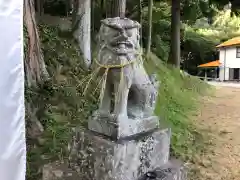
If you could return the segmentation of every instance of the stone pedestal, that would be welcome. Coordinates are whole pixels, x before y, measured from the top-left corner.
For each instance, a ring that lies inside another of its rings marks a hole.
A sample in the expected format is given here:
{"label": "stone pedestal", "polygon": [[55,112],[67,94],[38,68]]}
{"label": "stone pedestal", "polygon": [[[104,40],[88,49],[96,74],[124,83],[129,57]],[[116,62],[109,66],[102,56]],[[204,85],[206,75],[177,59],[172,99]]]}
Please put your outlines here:
{"label": "stone pedestal", "polygon": [[118,120],[113,116],[108,115],[104,116],[100,116],[96,115],[89,119],[88,124],[88,126],[89,130],[105,135],[111,138],[112,139],[117,140],[123,138],[132,136],[150,131],[159,127],[159,118],[156,116],[152,116],[144,118],[130,119],[132,118],[125,117],[120,120]]}
{"label": "stone pedestal", "polygon": [[[150,180],[148,179],[157,180],[185,180],[187,179],[186,170],[185,168],[180,161],[175,160],[171,160],[162,166],[155,169],[144,174],[136,180]],[[90,180],[94,180],[97,179],[87,175],[88,170],[85,175],[85,173],[82,173],[84,174],[78,172],[74,169],[70,167],[69,167],[67,162],[59,162],[59,161],[52,163],[48,164],[43,167],[43,180],[76,180],[84,178],[86,178]],[[129,178],[125,176],[121,179],[129,179]],[[95,173],[93,172],[91,171],[91,173]]]}
{"label": "stone pedestal", "polygon": [[70,166],[74,169],[81,175],[83,179],[100,180],[135,180],[144,175],[147,171],[153,170],[157,167],[160,167],[167,163],[169,158],[170,136],[171,136],[170,129],[157,129],[152,131],[145,134],[142,134],[131,139],[127,139],[115,141],[113,141],[104,136],[90,132],[82,132],[78,137],[77,154],[72,153]]}
{"label": "stone pedestal", "polygon": [[[184,171],[181,163],[177,161],[169,161],[169,154],[171,131],[167,128],[159,129],[161,128],[154,128],[150,130],[141,132],[132,136],[127,136],[114,140],[113,140],[111,136],[107,136],[106,133],[99,133],[88,130],[76,132],[76,133],[69,157],[69,161],[62,164],[48,165],[48,167],[43,170],[44,178],[43,180],[73,180],[77,179],[96,180],[140,180],[149,179],[147,175],[155,174],[154,179],[161,180],[186,180]],[[50,178],[46,178],[48,174]],[[92,126],[94,123],[90,123]],[[114,131],[114,126],[112,128]]]}

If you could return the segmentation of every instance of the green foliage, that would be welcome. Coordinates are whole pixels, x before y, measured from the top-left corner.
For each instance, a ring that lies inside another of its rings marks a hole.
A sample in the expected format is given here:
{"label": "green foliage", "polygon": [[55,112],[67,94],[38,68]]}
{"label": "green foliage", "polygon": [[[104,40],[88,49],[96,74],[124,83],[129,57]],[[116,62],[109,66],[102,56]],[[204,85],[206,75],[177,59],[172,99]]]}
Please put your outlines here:
{"label": "green foliage", "polygon": [[184,77],[180,75],[179,70],[170,70],[163,65],[159,74],[161,82],[164,86],[160,88],[160,94],[158,103],[156,111],[159,116],[164,119],[167,123],[171,125],[172,131],[172,152],[174,156],[183,158],[186,161],[192,160],[194,154],[202,150],[204,145],[203,143],[204,137],[201,133],[192,122],[192,113],[197,112],[198,108],[198,98],[205,93],[206,84],[202,83],[201,81],[191,77],[186,76]]}
{"label": "green foliage", "polygon": [[[224,41],[228,40],[232,38],[240,35],[240,18],[236,16],[231,16],[231,10],[225,10],[223,11],[218,11],[216,15],[213,18],[213,24],[210,25],[205,22],[204,23],[204,19],[200,19],[194,26],[185,25],[184,30],[185,28],[183,39],[183,45],[182,43],[183,49],[182,54],[184,67],[188,69],[190,72],[196,70],[197,65],[218,59],[219,57],[217,50],[215,46]],[[203,23],[200,23],[201,20]]]}
{"label": "green foliage", "polygon": [[[160,2],[162,3],[155,3],[154,5],[152,19],[153,17],[152,24],[152,52],[154,52],[158,57],[164,61],[168,59],[170,43],[170,24],[171,26],[170,20],[170,16],[171,16],[170,12],[170,8],[169,4],[165,2]],[[142,36],[143,40],[143,46],[144,48],[147,41],[146,37],[147,37],[148,17],[147,8],[148,7],[144,8],[142,13],[143,17],[142,24],[143,28],[143,32]]]}
{"label": "green foliage", "polygon": [[196,32],[203,36],[207,37],[205,38],[211,38],[213,41],[214,39],[218,42],[224,41],[229,39],[235,36],[239,35],[240,31],[240,17],[235,16],[231,16],[231,11],[229,10],[225,10],[223,11],[218,11],[217,15],[213,18],[214,21],[212,25],[210,26],[206,26],[208,25],[202,26],[203,27],[196,25],[192,27],[197,30],[196,31]]}
{"label": "green foliage", "polygon": [[185,162],[194,162],[196,155],[206,152],[206,148],[209,143],[207,135],[203,133],[203,130],[198,128],[192,119],[193,116],[198,112],[199,106],[199,98],[204,95],[210,92],[211,88],[204,82],[195,77],[185,74],[177,69],[171,67],[165,66],[167,65],[159,60],[156,56],[152,54],[145,64],[149,72],[157,72],[158,77],[160,81],[160,86],[158,99],[156,109],[156,113],[160,118],[160,123],[163,128],[166,125],[171,127],[172,131],[171,148],[171,153],[173,156],[181,158]]}
{"label": "green foliage", "polygon": [[[96,100],[92,94],[86,96],[82,96],[82,89],[84,85],[80,85],[81,80],[89,74],[81,68],[81,57],[79,57],[76,46],[73,41],[62,39],[57,36],[57,29],[48,27],[40,24],[40,35],[43,46],[43,51],[50,76],[50,80],[44,84],[39,86],[38,89],[32,89],[26,88],[26,103],[31,105],[32,108],[37,109],[35,116],[40,121],[44,128],[43,136],[36,142],[28,138],[28,159],[27,178],[30,180],[36,180],[39,173],[39,167],[45,163],[58,159],[65,159],[67,156],[67,148],[72,136],[72,128],[85,125],[89,115],[91,114],[92,110],[96,108]],[[27,110],[27,128],[31,125],[30,120],[32,112],[31,110]]]}
{"label": "green foliage", "polygon": [[213,24],[213,29],[214,29],[220,32],[217,35],[221,37],[228,38],[230,38],[226,36],[232,36],[232,34],[235,34],[235,36],[240,33],[240,17],[238,17],[234,15],[232,17],[230,10],[226,10],[224,11],[220,11],[216,17],[213,19],[215,20]]}
{"label": "green foliage", "polygon": [[214,14],[214,10],[210,5],[208,1],[204,0],[183,0],[181,1],[182,11],[182,21],[189,24],[193,24],[195,23],[197,19],[204,17],[210,17]]}
{"label": "green foliage", "polygon": [[[229,10],[226,15],[226,11],[218,11],[215,5],[208,1],[202,0],[182,0],[181,3],[182,12],[181,46],[182,68],[188,71],[192,74],[197,74],[198,72],[197,66],[202,63],[217,59],[218,57],[215,46],[221,42],[237,35],[238,35],[239,28],[238,17],[231,17]],[[170,1],[166,0],[167,1],[155,1],[153,9],[153,19],[152,23],[153,27],[152,32],[152,51],[161,59],[166,62],[168,59],[170,49],[171,11]],[[142,31],[143,47],[146,47],[148,27],[148,12],[147,1],[142,1],[142,14],[143,18],[141,21],[143,29]],[[138,19],[138,2],[132,1],[128,3],[127,11],[131,14],[131,18]],[[95,5],[94,13],[95,15],[94,24],[99,22],[99,12],[101,12],[99,0]],[[210,18],[214,24],[208,24]],[[95,29],[98,29],[100,24],[96,24]]]}
{"label": "green foliage", "polygon": [[[197,66],[200,64],[218,59],[218,55],[217,51],[215,47],[221,42],[229,39],[240,34],[239,31],[240,30],[239,26],[240,22],[239,18],[235,16],[231,16],[230,10],[218,11],[215,6],[212,5],[206,1],[199,0],[197,1],[192,0],[188,1],[182,1],[182,8],[188,10],[186,13],[185,10],[182,17],[181,42],[181,48],[182,68],[192,74],[197,74],[198,70]],[[166,62],[168,59],[170,43],[170,32],[171,28],[170,24],[170,7],[169,2],[166,1],[154,2],[153,15],[152,47],[152,51],[161,59]],[[146,42],[148,22],[147,21],[147,6],[143,10],[143,46],[145,46]],[[208,24],[209,20],[204,16],[211,17],[213,24]],[[194,14],[195,16],[190,15]]]}

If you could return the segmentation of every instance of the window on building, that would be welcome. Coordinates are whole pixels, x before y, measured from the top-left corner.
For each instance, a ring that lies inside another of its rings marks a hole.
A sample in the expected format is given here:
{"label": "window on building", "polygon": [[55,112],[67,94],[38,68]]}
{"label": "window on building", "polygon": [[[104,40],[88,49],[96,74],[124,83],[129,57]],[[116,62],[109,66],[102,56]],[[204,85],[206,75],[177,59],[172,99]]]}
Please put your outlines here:
{"label": "window on building", "polygon": [[236,47],[236,57],[239,58],[240,58],[240,47]]}

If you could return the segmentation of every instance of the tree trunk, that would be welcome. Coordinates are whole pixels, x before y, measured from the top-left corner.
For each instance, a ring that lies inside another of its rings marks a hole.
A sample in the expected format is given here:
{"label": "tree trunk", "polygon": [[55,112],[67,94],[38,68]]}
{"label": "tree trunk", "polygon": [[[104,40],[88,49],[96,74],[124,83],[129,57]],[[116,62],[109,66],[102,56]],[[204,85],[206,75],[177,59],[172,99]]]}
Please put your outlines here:
{"label": "tree trunk", "polygon": [[84,60],[84,66],[87,68],[89,68],[91,64],[91,0],[75,0],[74,3],[73,19],[72,22],[73,22],[72,29],[74,38],[77,40]]}
{"label": "tree trunk", "polygon": [[[138,9],[138,21],[140,22],[141,26],[142,26],[143,22],[143,14],[142,10],[143,12],[142,4],[143,4],[142,0],[139,0]],[[142,36],[143,34],[143,27],[142,27],[140,29],[140,38],[141,36],[140,41],[140,45],[142,48],[143,42]]]}
{"label": "tree trunk", "polygon": [[151,50],[151,45],[152,39],[151,41],[152,29],[152,12],[153,4],[153,0],[149,0],[148,7],[148,34],[147,49],[147,54],[148,56]]}
{"label": "tree trunk", "polygon": [[106,2],[106,7],[105,5],[106,9],[106,17],[108,18],[112,17],[112,5],[114,0],[108,0],[108,2]]}
{"label": "tree trunk", "polygon": [[239,0],[230,0],[231,4],[231,16],[236,15],[234,16],[239,16],[240,14],[240,4]]}
{"label": "tree trunk", "polygon": [[26,54],[25,59],[25,72],[28,85],[29,86],[35,86],[48,78],[48,74],[46,68],[43,55],[41,49],[40,41],[36,22],[35,15],[34,0],[24,0],[24,25],[26,26],[28,37],[28,45]]}
{"label": "tree trunk", "polygon": [[36,7],[37,11],[36,12],[38,20],[44,13],[44,4],[45,0],[35,0],[32,2],[36,3],[34,4],[35,6],[33,7]]}
{"label": "tree trunk", "polygon": [[126,0],[112,0],[110,3],[109,1],[110,5],[108,8],[108,17],[118,17],[123,18],[125,17],[126,7]]}
{"label": "tree trunk", "polygon": [[[101,8],[101,18],[104,17],[105,11],[104,13],[105,7],[105,1],[103,0],[101,0],[100,6]],[[94,1],[93,2],[94,4]]]}
{"label": "tree trunk", "polygon": [[67,0],[66,5],[66,14],[68,18],[69,16],[72,12],[72,7],[73,3],[72,0]]}
{"label": "tree trunk", "polygon": [[141,24],[142,22],[142,0],[139,0],[138,9],[138,20]]}
{"label": "tree trunk", "polygon": [[171,15],[172,13],[171,20],[171,41],[169,57],[168,62],[178,68],[180,68],[180,63],[181,59],[180,54],[180,1],[178,0],[172,0]]}

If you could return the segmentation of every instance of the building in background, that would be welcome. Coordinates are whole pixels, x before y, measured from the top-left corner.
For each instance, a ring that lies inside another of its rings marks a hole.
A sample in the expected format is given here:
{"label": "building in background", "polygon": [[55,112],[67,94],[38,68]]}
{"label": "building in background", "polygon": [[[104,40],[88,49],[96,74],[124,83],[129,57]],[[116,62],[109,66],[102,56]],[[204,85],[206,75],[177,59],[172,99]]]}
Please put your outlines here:
{"label": "building in background", "polygon": [[221,64],[219,74],[219,79],[222,81],[232,81],[236,80],[239,81],[240,79],[240,37],[236,37],[234,38],[229,40],[217,46],[217,47],[219,50],[219,55],[220,59],[219,59]]}
{"label": "building in background", "polygon": [[203,64],[199,65],[198,67],[203,68],[213,68],[218,69],[218,74],[217,76],[220,81],[239,81],[240,79],[240,37],[236,37],[227,41],[220,44],[221,45],[215,46],[218,48],[219,52],[219,60],[217,60]]}

